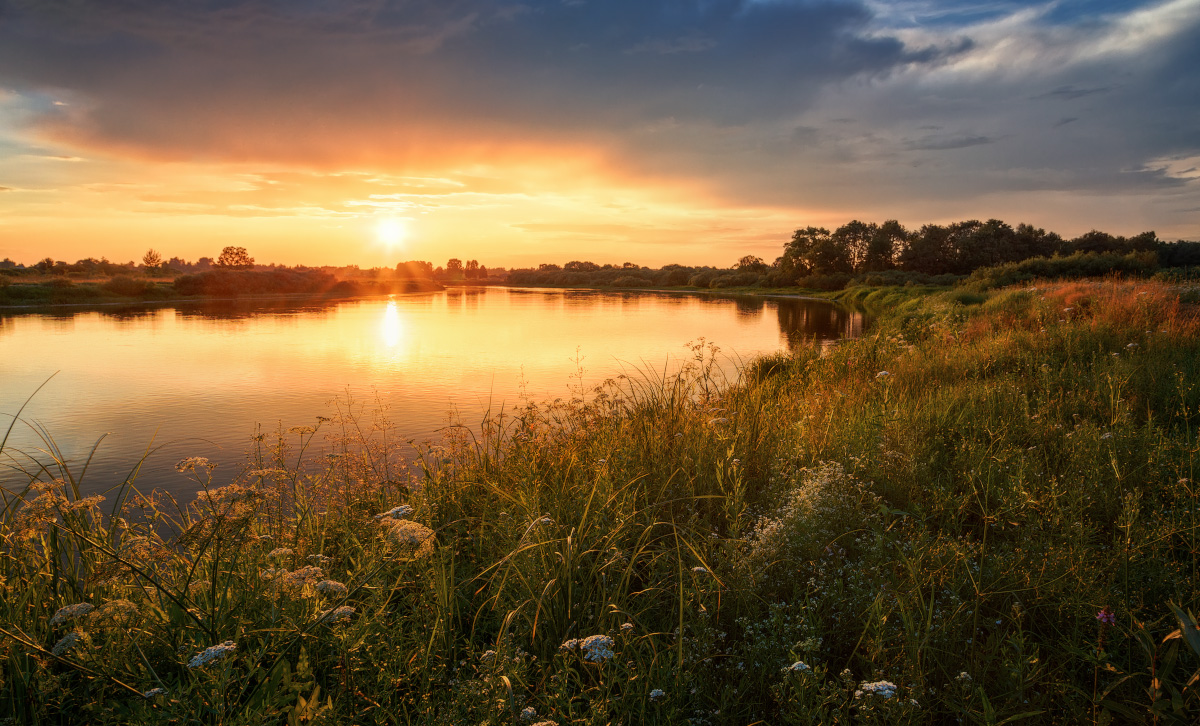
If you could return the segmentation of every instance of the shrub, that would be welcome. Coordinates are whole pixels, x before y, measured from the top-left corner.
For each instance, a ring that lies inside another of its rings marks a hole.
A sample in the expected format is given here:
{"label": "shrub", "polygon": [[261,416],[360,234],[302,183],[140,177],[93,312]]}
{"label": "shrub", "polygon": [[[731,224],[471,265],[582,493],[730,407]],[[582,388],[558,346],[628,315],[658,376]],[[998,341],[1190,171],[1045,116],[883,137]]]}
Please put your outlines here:
{"label": "shrub", "polygon": [[127,297],[140,297],[154,287],[154,282],[141,278],[135,278],[124,275],[118,275],[103,283],[100,287],[105,291],[117,295]]}

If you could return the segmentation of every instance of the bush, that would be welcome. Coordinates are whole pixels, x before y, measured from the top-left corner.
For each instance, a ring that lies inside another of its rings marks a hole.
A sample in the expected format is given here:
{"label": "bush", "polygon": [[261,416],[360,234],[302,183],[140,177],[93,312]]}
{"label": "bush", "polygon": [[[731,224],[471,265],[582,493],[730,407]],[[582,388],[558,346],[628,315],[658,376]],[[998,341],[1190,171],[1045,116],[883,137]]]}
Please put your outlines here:
{"label": "bush", "polygon": [[101,289],[106,292],[125,297],[140,297],[155,286],[153,282],[142,278],[134,278],[124,275],[119,275],[112,278],[101,285]]}

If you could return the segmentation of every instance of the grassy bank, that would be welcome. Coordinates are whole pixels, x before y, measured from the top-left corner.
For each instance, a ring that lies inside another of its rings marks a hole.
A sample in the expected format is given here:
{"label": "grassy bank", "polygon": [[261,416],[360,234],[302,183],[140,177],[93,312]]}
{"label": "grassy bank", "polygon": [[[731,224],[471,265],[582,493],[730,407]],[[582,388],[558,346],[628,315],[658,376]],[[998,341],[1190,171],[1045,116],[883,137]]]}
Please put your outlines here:
{"label": "grassy bank", "polygon": [[1196,466],[1200,397],[1200,319],[1176,289],[1157,282],[1080,282],[974,293],[904,291],[870,302],[883,313],[866,338],[754,361],[740,387],[718,380],[712,349],[698,345],[691,365],[678,376],[618,380],[566,402],[530,406],[460,429],[410,463],[399,460],[386,420],[345,414],[255,441],[247,467],[231,484],[199,459],[179,463],[199,493],[192,503],[136,491],[136,480],[111,490],[105,503],[79,495],[77,472],[39,471],[22,499],[6,496],[0,555],[0,715],[20,723],[699,724],[1196,722],[1200,635],[1189,612],[1200,606],[1200,502]]}
{"label": "grassy bank", "polygon": [[186,301],[245,297],[290,296],[321,298],[339,298],[369,295],[434,291],[443,289],[437,281],[422,279],[340,280],[325,272],[284,270],[268,271],[224,270],[180,276],[172,280],[154,279],[143,277],[117,276],[104,281],[76,282],[64,277],[38,282],[12,282],[0,276],[0,307],[36,307],[62,305],[100,305],[126,303]]}

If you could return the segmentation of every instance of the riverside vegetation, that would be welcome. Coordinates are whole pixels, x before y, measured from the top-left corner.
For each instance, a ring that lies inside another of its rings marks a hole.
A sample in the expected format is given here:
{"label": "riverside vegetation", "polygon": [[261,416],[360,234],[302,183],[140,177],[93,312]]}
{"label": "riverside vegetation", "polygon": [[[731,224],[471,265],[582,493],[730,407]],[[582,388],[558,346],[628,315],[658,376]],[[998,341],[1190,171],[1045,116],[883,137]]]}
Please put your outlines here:
{"label": "riverside vegetation", "polygon": [[403,462],[384,414],[351,415],[352,406],[312,425],[255,438],[244,471],[223,477],[201,458],[179,462],[199,493],[188,503],[136,488],[137,461],[104,500],[83,494],[84,471],[5,453],[28,472],[28,487],[5,493],[0,556],[0,715],[10,723],[300,724],[305,723],[419,724],[1195,723],[1200,716],[1198,602],[1200,495],[1196,466],[1200,412],[1200,328],[1194,292],[1160,282],[1107,280],[972,292],[873,291],[881,315],[869,335],[825,349],[816,346],[752,361],[738,383],[721,380],[712,346],[698,345],[683,371],[622,377],[565,401],[526,405],[469,427],[449,427],[446,439]]}

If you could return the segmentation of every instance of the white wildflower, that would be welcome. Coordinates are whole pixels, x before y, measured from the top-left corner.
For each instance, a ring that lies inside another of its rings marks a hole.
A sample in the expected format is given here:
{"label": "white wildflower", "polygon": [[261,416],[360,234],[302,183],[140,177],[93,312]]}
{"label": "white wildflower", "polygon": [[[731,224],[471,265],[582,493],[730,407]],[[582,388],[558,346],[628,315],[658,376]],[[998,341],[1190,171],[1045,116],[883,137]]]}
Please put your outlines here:
{"label": "white wildflower", "polygon": [[497,653],[493,650],[488,650],[480,656],[480,662],[484,664],[491,664],[495,659]]}
{"label": "white wildflower", "polygon": [[50,621],[51,626],[62,623],[87,615],[94,609],[94,606],[88,603],[78,603],[64,607],[57,611]]}
{"label": "white wildflower", "polygon": [[73,631],[67,634],[54,645],[51,652],[56,656],[60,656],[82,643],[86,643],[88,641],[86,634],[80,631]]}
{"label": "white wildflower", "polygon": [[651,701],[657,701],[662,699],[666,697],[665,692],[661,689],[656,688],[650,692],[649,697]]}
{"label": "white wildflower", "polygon": [[349,621],[356,612],[355,608],[343,605],[328,611],[322,612],[318,618],[318,622],[327,623],[334,623],[345,620]]}
{"label": "white wildflower", "polygon": [[400,505],[375,516],[376,521],[389,518],[394,519],[402,519],[412,514],[414,508],[406,504],[404,505]]}
{"label": "white wildflower", "polygon": [[576,649],[579,645],[581,641],[578,639],[568,639],[561,644],[560,649],[564,651],[568,651]]}
{"label": "white wildflower", "polygon": [[290,556],[294,554],[294,550],[290,548],[285,547],[281,547],[273,550],[267,555],[270,557],[283,557]]}
{"label": "white wildflower", "polygon": [[388,523],[389,529],[388,536],[395,544],[415,548],[414,557],[419,558],[433,553],[434,533],[429,527],[411,520],[397,520],[394,524]]}
{"label": "white wildflower", "polygon": [[158,687],[147,691],[142,694],[144,698],[149,699],[153,698],[160,695],[166,695],[167,692],[164,688]]}
{"label": "white wildflower", "polygon": [[300,436],[315,434],[315,428],[310,426],[295,426],[288,429],[288,433],[302,435]]}
{"label": "white wildflower", "polygon": [[967,672],[963,671],[957,676],[956,680],[964,684],[972,682],[972,678]]}
{"label": "white wildflower", "polygon": [[313,562],[317,565],[327,565],[331,560],[331,558],[322,554],[312,554],[307,557],[308,560]]}
{"label": "white wildflower", "polygon": [[199,468],[211,470],[217,466],[205,457],[188,457],[176,463],[176,468],[177,472],[184,473],[190,471],[194,471]]}
{"label": "white wildflower", "polygon": [[235,651],[237,647],[233,640],[228,640],[223,643],[209,647],[199,653],[191,659],[188,664],[188,668],[197,668],[202,667],[210,662],[224,658],[226,655]]}
{"label": "white wildflower", "polygon": [[633,623],[629,622],[625,622],[619,627],[623,631],[631,631],[634,627]]}
{"label": "white wildflower", "polygon": [[612,649],[615,641],[610,636],[604,635],[593,635],[583,639],[580,643],[580,648],[583,653],[585,660],[596,662],[601,662],[614,656]]}
{"label": "white wildflower", "polygon": [[707,568],[700,566],[691,568],[693,572],[699,574],[705,574],[709,572]]}
{"label": "white wildflower", "polygon": [[888,371],[884,370],[876,373],[876,379],[886,379],[890,374]]}
{"label": "white wildflower", "polygon": [[810,672],[811,668],[805,662],[801,661],[797,661],[790,666],[787,670],[789,670],[792,672]]}
{"label": "white wildflower", "polygon": [[331,580],[324,580],[316,583],[315,588],[318,593],[329,595],[341,595],[347,593],[347,587],[342,583]]}
{"label": "white wildflower", "polygon": [[855,698],[877,696],[885,699],[889,699],[895,696],[896,685],[888,681],[881,680],[876,682],[864,682],[854,694]]}
{"label": "white wildflower", "polygon": [[520,718],[522,722],[532,722],[537,717],[536,710],[532,707],[526,707],[521,711]]}

